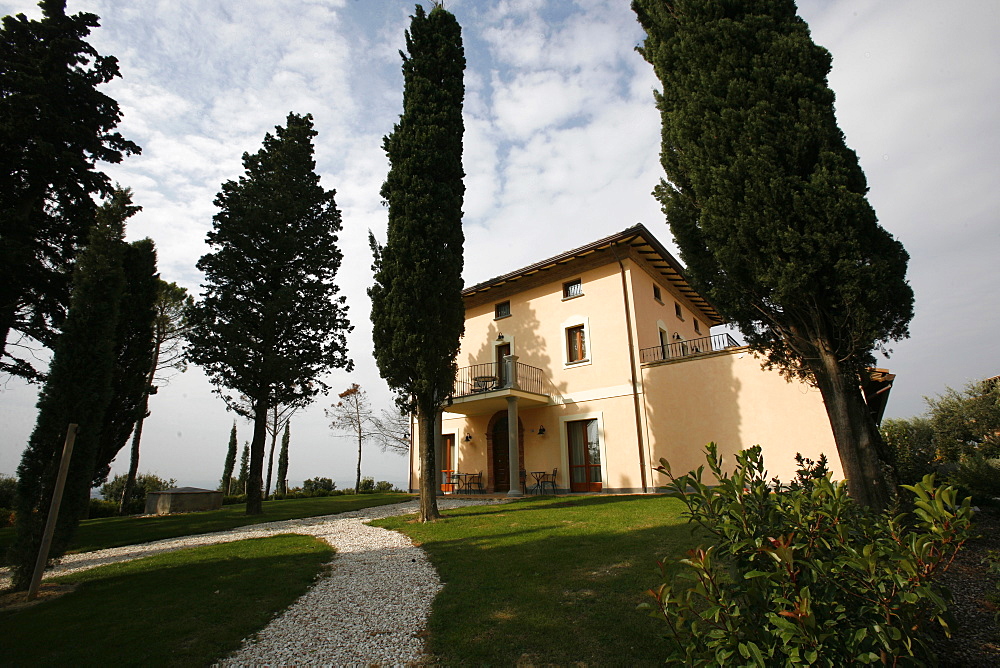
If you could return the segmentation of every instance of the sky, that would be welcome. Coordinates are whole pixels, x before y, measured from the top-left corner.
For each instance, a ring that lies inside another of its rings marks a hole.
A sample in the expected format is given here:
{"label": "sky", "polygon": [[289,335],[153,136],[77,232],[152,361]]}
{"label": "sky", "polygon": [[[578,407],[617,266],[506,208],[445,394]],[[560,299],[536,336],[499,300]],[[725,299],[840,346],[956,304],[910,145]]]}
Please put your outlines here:
{"label": "sky", "polygon": [[[131,188],[143,211],[129,220],[128,239],[152,238],[158,247],[160,276],[199,294],[202,278],[197,269],[222,183],[242,175],[241,155],[259,150],[263,136],[293,112],[314,115],[317,168],[323,187],[335,190],[344,221],[340,244],[345,259],[338,276],[355,330],[347,337],[355,371],[335,371],[324,378],[333,391],[293,417],[288,477],[293,486],[315,476],[331,477],[340,488],[353,486],[357,444],[331,431],[324,411],[351,382],[361,384],[376,409],[391,407],[392,398],[373,361],[367,287],[372,283],[368,230],[384,240],[387,215],[378,192],[389,166],[381,145],[402,110],[401,56],[413,2],[396,0],[141,0],[68,0],[68,12],[93,11],[102,21],[89,40],[101,53],[118,57],[123,77],[102,88],[122,105],[121,133],[144,148],[141,155],[104,168],[114,181]],[[799,13],[809,24],[814,40],[832,53],[837,119],[868,177],[871,201],[883,226],[902,241],[911,256],[908,277],[917,298],[909,339],[891,345],[892,356],[879,362],[897,374],[886,416],[907,417],[924,412],[924,398],[1000,372],[1000,315],[996,291],[1000,283],[1000,135],[998,131],[1000,3],[990,0],[880,0],[799,0]],[[465,284],[471,285],[642,223],[677,254],[652,190],[663,174],[658,161],[660,125],[651,94],[658,85],[651,68],[633,49],[644,37],[626,0],[449,0],[446,5],[462,26],[467,58],[465,116]],[[143,434],[140,468],[186,485],[214,487],[221,476],[231,426],[235,418],[241,444],[252,436],[249,423],[227,411],[200,370],[193,366],[153,396]],[[36,389],[9,378],[0,385],[0,473],[14,474],[35,419]],[[407,459],[366,446],[362,474],[405,485]],[[0,0],[0,14],[39,15],[38,8],[26,0]],[[127,452],[122,451],[112,472],[127,471]]]}

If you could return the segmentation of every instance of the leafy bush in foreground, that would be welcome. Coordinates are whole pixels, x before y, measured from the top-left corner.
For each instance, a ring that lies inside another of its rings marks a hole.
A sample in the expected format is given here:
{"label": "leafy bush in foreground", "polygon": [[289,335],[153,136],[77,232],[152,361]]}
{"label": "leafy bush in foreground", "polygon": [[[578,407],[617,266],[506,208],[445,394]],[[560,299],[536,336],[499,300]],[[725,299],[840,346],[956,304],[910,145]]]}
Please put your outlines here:
{"label": "leafy bush in foreground", "polygon": [[917,662],[934,659],[923,637],[928,626],[939,623],[947,631],[945,595],[931,580],[947,568],[969,536],[972,513],[968,499],[959,505],[955,488],[935,485],[933,474],[914,485],[903,485],[915,495],[915,517],[879,515],[856,504],[847,496],[847,485],[822,476],[796,488],[768,485],[759,446],[738,453],[734,474],[725,474],[714,443],[707,445],[708,468],[719,481],[712,488],[701,480],[705,468],[674,478],[665,459],[658,470],[670,478],[669,493],[685,503],[687,516],[715,535],[716,545],[691,551],[677,563],[662,566],[665,583],[651,592],[656,600],[652,615],[666,617],[671,641],[668,661],[690,665],[821,665]]}

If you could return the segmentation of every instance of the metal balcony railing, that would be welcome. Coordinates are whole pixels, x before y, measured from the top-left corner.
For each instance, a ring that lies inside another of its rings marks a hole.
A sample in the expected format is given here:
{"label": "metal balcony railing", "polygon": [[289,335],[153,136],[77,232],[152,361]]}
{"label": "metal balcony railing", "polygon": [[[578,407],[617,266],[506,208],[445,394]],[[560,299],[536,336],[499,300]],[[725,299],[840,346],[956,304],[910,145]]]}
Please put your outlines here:
{"label": "metal balcony railing", "polygon": [[723,333],[695,339],[674,341],[668,344],[645,348],[640,350],[640,362],[647,363],[689,357],[723,350],[741,346],[729,333]]}
{"label": "metal balcony railing", "polygon": [[544,390],[544,375],[540,369],[518,362],[513,367],[513,378],[508,378],[511,368],[507,363],[485,363],[459,368],[457,372],[452,397],[457,398],[508,388],[520,390],[537,394],[547,394]]}

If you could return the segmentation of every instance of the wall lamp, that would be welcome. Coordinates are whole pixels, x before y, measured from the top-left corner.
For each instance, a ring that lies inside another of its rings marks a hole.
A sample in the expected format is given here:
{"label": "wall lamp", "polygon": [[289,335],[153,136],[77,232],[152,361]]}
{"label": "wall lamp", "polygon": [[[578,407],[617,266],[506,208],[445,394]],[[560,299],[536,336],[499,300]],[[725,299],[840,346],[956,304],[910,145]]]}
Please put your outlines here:
{"label": "wall lamp", "polygon": [[539,435],[545,435],[546,431],[543,425],[540,425],[537,431],[538,436]]}
{"label": "wall lamp", "polygon": [[504,334],[501,332],[500,331],[496,340],[499,342],[504,340]]}
{"label": "wall lamp", "polygon": [[473,440],[473,436],[471,434],[467,433],[464,438],[465,443],[466,442],[469,442]]}

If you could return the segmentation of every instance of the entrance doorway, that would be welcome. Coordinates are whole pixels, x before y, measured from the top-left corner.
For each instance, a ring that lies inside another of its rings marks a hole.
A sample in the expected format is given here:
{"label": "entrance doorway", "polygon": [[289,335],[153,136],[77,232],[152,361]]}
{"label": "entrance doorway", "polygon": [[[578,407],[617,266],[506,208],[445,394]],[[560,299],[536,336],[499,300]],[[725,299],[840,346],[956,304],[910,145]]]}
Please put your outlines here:
{"label": "entrance doorway", "polygon": [[492,461],[492,470],[495,492],[507,492],[510,488],[509,443],[509,433],[507,415],[505,411],[501,417],[495,420],[492,431],[493,456]]}
{"label": "entrance doorway", "polygon": [[512,483],[520,488],[520,482],[519,471],[524,468],[524,452],[523,425],[519,417],[517,426],[518,452],[518,462],[512,465],[509,458],[508,415],[507,411],[499,411],[492,416],[487,429],[487,459],[490,465],[488,478],[492,491],[497,493],[509,491]]}
{"label": "entrance doorway", "polygon": [[601,472],[601,460],[598,429],[598,421],[594,419],[566,422],[569,453],[570,475],[570,487],[572,492],[598,492],[602,491],[603,484]]}

